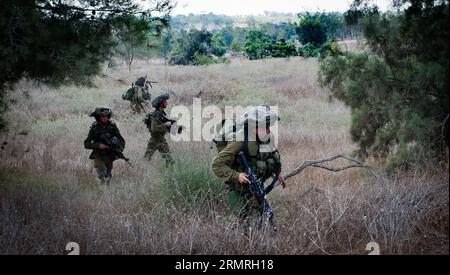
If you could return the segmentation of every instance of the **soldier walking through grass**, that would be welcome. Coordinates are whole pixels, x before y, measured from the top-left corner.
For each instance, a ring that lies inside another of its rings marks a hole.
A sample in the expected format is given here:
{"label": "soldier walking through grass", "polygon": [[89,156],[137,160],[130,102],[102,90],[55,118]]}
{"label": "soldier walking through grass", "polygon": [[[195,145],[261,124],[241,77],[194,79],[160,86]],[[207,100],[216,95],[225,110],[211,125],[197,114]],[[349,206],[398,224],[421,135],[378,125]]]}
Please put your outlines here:
{"label": "soldier walking through grass", "polygon": [[[125,141],[115,123],[111,121],[112,111],[109,107],[100,107],[95,109],[96,110],[89,115],[95,118],[95,121],[90,128],[88,136],[84,142],[84,148],[93,150],[89,158],[94,160],[94,166],[97,172],[99,181],[102,183],[109,183],[112,177],[113,162],[118,159],[117,154],[109,147],[114,143],[121,152],[125,147]],[[104,143],[110,144],[109,146]]]}
{"label": "soldier walking through grass", "polygon": [[151,137],[148,142],[147,148],[143,159],[150,160],[157,149],[166,162],[166,167],[174,163],[173,159],[170,153],[169,145],[165,137],[166,134],[169,133],[174,121],[169,119],[165,113],[165,109],[168,105],[169,93],[164,93],[157,96],[152,102],[152,106],[156,109],[149,113],[144,120],[144,122],[151,133]]}
{"label": "soldier walking through grass", "polygon": [[130,101],[133,112],[138,113],[145,112],[145,106],[147,103],[147,101],[151,99],[151,95],[149,91],[149,86],[151,86],[151,83],[156,83],[152,81],[147,81],[147,77],[140,76],[133,84],[131,88],[126,91],[122,96],[122,99]]}

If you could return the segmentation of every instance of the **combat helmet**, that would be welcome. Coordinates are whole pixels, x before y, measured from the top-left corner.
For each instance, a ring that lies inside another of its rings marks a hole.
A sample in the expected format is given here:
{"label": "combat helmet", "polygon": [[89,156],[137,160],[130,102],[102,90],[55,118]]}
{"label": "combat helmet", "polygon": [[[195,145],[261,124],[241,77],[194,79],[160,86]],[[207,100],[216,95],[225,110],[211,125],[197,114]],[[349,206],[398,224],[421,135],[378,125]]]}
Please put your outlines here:
{"label": "combat helmet", "polygon": [[157,108],[159,107],[162,102],[169,99],[169,93],[166,92],[161,94],[156,97],[155,98],[152,102],[152,107]]}
{"label": "combat helmet", "polygon": [[140,77],[135,81],[135,85],[142,86],[144,86],[146,81],[146,77],[140,76],[142,77]]}
{"label": "combat helmet", "polygon": [[239,123],[241,125],[246,125],[250,124],[255,125],[263,125],[268,128],[268,127],[272,126],[275,122],[280,120],[279,116],[272,110],[271,110],[269,106],[261,105],[263,106],[258,106],[252,107],[246,112],[241,116]]}
{"label": "combat helmet", "polygon": [[91,117],[95,117],[96,119],[100,116],[105,115],[103,116],[108,116],[110,119],[112,115],[112,109],[106,106],[99,106],[101,107],[97,107],[90,115]]}

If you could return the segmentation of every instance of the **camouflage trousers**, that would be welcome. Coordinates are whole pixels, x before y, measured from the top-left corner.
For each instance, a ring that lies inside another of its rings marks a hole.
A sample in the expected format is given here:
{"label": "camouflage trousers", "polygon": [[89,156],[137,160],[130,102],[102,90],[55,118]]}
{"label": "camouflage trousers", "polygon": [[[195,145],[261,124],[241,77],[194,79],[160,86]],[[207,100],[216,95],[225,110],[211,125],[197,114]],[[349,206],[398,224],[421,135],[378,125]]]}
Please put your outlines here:
{"label": "camouflage trousers", "polygon": [[250,192],[247,186],[245,186],[238,184],[226,183],[229,191],[227,197],[227,203],[229,207],[235,215],[243,219],[246,219],[257,214],[259,208],[259,204],[254,197],[248,199]]}
{"label": "camouflage trousers", "polygon": [[145,153],[144,158],[150,161],[154,153],[158,150],[163,158],[166,160],[166,166],[172,165],[174,162],[172,157],[170,153],[170,150],[169,145],[165,139],[157,139],[151,138],[148,142],[147,148]]}
{"label": "camouflage trousers", "polygon": [[239,184],[226,183],[229,191],[227,197],[227,204],[230,209],[240,220],[243,223],[246,237],[250,235],[252,231],[256,230],[261,229],[262,223],[262,214],[260,205],[255,197],[251,196],[248,186],[243,185]]}
{"label": "camouflage trousers", "polygon": [[98,155],[94,157],[94,167],[96,170],[98,177],[102,182],[108,181],[111,179],[112,175],[113,163],[115,159],[115,156],[111,155]]}
{"label": "camouflage trousers", "polygon": [[254,197],[248,198],[248,193],[235,190],[230,190],[228,194],[227,201],[228,206],[232,211],[239,219],[244,228],[244,234],[248,237],[255,231],[262,229],[263,222],[262,219],[262,214],[260,210],[259,204]]}
{"label": "camouflage trousers", "polygon": [[146,112],[144,104],[144,102],[134,101],[132,101],[131,104],[131,108],[133,112],[138,113],[144,113]]}

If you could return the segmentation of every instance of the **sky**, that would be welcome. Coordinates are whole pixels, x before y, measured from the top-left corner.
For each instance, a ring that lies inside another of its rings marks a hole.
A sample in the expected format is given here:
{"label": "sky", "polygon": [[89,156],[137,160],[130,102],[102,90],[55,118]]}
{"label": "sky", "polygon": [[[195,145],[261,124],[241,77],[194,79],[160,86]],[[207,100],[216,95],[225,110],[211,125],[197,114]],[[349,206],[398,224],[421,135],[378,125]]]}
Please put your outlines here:
{"label": "sky", "polygon": [[[299,12],[308,11],[312,12],[319,11],[336,11],[345,12],[353,1],[351,0],[174,0],[178,3],[176,8],[172,12],[173,15],[194,13],[195,14],[212,12],[216,14],[235,15],[257,15],[262,14],[266,11],[272,11],[290,13],[295,14]],[[391,2],[390,0],[375,0],[375,1],[382,11],[388,9]]]}

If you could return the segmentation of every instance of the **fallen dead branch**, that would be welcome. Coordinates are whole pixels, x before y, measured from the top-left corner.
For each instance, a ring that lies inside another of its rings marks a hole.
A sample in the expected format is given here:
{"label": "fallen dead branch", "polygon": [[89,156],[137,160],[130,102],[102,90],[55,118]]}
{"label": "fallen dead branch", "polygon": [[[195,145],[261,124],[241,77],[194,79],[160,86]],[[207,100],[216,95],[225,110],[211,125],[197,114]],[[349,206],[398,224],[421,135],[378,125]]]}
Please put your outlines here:
{"label": "fallen dead branch", "polygon": [[[355,159],[342,154],[337,155],[317,160],[306,160],[299,166],[295,169],[289,172],[282,177],[286,180],[298,174],[308,167],[314,167],[322,169],[333,172],[337,172],[352,168],[364,168],[368,170],[371,175],[377,179],[379,179],[378,175],[377,175],[372,168],[365,163]],[[344,159],[349,160],[351,164],[339,167],[333,167],[325,165],[327,163],[338,159]],[[273,186],[279,186],[279,181],[277,180]],[[317,188],[309,188],[306,193]]]}

